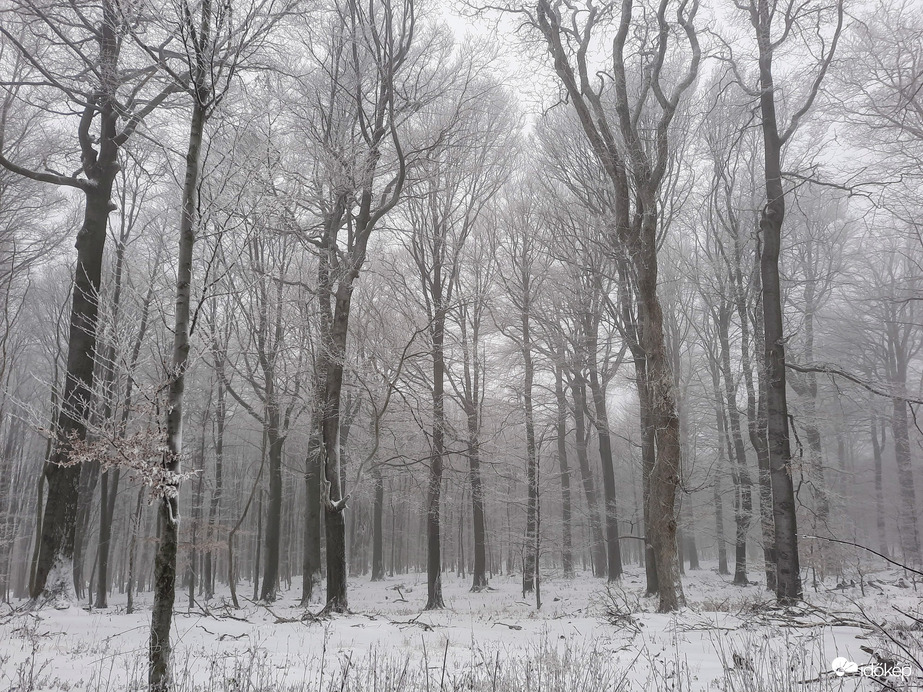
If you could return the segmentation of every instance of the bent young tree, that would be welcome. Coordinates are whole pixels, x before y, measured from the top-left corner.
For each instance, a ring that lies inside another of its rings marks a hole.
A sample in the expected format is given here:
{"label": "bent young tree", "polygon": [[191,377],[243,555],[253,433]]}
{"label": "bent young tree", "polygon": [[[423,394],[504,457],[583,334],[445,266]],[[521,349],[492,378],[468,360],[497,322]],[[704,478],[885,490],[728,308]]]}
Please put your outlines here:
{"label": "bent young tree", "polygon": [[[613,189],[615,213],[613,237],[630,266],[631,282],[635,291],[644,371],[642,386],[649,407],[656,453],[649,484],[647,537],[652,546],[658,578],[660,611],[672,611],[684,606],[676,540],[677,519],[675,501],[680,479],[680,448],[679,425],[671,364],[665,344],[663,314],[657,288],[658,271],[657,254],[661,228],[660,197],[671,156],[669,133],[680,102],[697,77],[701,53],[694,24],[698,2],[661,0],[650,20],[643,19],[631,0],[622,0],[619,6],[597,6],[590,2],[576,6],[548,0],[538,0],[534,19],[552,58],[553,68]],[[590,43],[601,40],[610,19],[616,24],[608,71],[598,70],[588,56]],[[680,69],[666,65],[666,54],[687,54],[687,59]],[[654,21],[647,32],[633,31],[639,21]],[[606,85],[614,86],[614,109],[609,107]],[[640,84],[633,75],[646,75]]]}

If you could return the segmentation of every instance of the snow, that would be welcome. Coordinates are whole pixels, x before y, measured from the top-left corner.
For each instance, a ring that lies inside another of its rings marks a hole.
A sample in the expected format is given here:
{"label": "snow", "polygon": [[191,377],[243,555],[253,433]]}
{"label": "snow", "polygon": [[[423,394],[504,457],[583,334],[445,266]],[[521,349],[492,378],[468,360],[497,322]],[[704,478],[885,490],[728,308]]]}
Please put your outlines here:
{"label": "snow", "polygon": [[[239,610],[230,609],[224,597],[187,611],[185,594],[178,591],[174,630],[174,669],[178,690],[480,689],[601,690],[878,690],[883,686],[869,677],[835,676],[830,663],[839,656],[862,666],[876,660],[859,647],[902,654],[904,664],[912,664],[913,678],[889,678],[892,689],[920,689],[923,673],[898,647],[901,643],[919,659],[921,634],[905,626],[913,622],[893,608],[919,616],[921,590],[894,570],[865,575],[865,597],[859,585],[808,591],[806,605],[786,612],[776,608],[770,595],[759,586],[737,587],[708,568],[688,573],[683,582],[689,606],[676,614],[656,614],[656,599],[643,597],[644,577],[639,568],[629,568],[621,582],[611,587],[585,574],[573,580],[546,577],[542,583],[543,609],[536,611],[533,596],[523,600],[517,575],[493,577],[490,591],[469,593],[470,578],[442,577],[447,610],[425,613],[426,582],[423,574],[394,576],[375,584],[362,577],[349,580],[351,614],[318,621],[299,607],[297,587],[269,606],[248,602]],[[113,595],[109,610],[27,608],[23,601],[15,612],[0,611],[0,690],[139,690],[146,673],[150,595],[143,593],[138,613],[126,615],[123,596]],[[500,678],[520,686],[502,687]]]}

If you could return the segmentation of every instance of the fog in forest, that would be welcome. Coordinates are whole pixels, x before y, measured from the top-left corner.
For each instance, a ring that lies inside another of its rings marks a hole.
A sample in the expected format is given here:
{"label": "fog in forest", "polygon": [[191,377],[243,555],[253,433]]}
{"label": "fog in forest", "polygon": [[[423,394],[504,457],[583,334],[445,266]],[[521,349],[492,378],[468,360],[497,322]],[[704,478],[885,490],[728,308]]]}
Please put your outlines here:
{"label": "fog in forest", "polygon": [[920,0],[501,0],[0,0],[0,690],[296,691],[908,690],[923,687],[923,558],[917,497],[923,489],[923,12]]}

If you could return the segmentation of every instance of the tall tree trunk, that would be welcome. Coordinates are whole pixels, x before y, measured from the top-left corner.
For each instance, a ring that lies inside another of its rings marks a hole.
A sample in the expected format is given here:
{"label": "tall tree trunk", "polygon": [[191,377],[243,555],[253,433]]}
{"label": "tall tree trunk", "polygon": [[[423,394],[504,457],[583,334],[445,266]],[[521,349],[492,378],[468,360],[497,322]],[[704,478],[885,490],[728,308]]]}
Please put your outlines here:
{"label": "tall tree trunk", "polygon": [[[557,407],[556,426],[556,436],[558,463],[560,476],[562,503],[562,562],[564,578],[570,579],[574,577],[574,569],[572,549],[572,516],[570,482],[570,474],[567,456],[566,429],[567,417],[567,406],[564,388],[563,367],[560,361],[555,364],[555,391]],[[564,358],[563,347],[558,358]]]}
{"label": "tall tree trunk", "polygon": [[127,590],[127,604],[126,611],[128,615],[134,613],[134,606],[135,586],[138,582],[137,567],[137,541],[141,526],[142,513],[143,507],[144,485],[138,491],[135,509],[132,517],[128,550],[128,574],[126,592]]}
{"label": "tall tree trunk", "polygon": [[764,169],[766,200],[760,218],[762,245],[760,268],[762,291],[764,354],[766,381],[767,436],[775,534],[776,586],[777,599],[783,603],[792,603],[802,598],[791,452],[789,435],[785,363],[785,342],[779,267],[782,228],[785,214],[785,203],[781,165],[782,142],[778,128],[772,67],[773,49],[770,31],[771,19],[768,0],[758,0],[758,8],[754,18],[759,54],[760,105],[764,150]]}
{"label": "tall tree trunk", "polygon": [[530,266],[523,261],[522,270],[522,296],[521,321],[522,337],[521,348],[524,365],[524,379],[523,398],[525,419],[527,475],[527,504],[526,531],[524,549],[522,584],[523,594],[530,593],[534,590],[537,565],[536,542],[538,497],[539,489],[538,485],[537,452],[532,395],[534,372],[530,326],[531,308]]}
{"label": "tall tree trunk", "polygon": [[[432,395],[433,413],[431,455],[429,473],[427,503],[427,601],[425,609],[441,609],[445,607],[442,594],[441,575],[441,535],[440,531],[442,478],[445,449],[444,376],[445,378],[444,347],[445,312],[442,306],[442,295],[436,295],[434,301],[436,312],[431,331],[433,366],[433,386]],[[441,291],[440,269],[436,266],[433,283]]]}
{"label": "tall tree trunk", "polygon": [[[67,364],[64,388],[54,427],[55,439],[54,451],[44,469],[47,482],[47,496],[44,506],[39,552],[34,577],[31,581],[30,596],[69,599],[73,592],[73,567],[80,465],[67,465],[72,439],[86,440],[87,420],[94,382],[94,368],[102,262],[114,180],[118,170],[119,135],[116,130],[119,116],[110,97],[117,91],[118,60],[121,43],[115,31],[119,23],[114,3],[103,0],[100,26],[93,33],[99,45],[98,72],[103,81],[94,100],[88,104],[81,120],[80,132],[83,172],[86,177],[84,219],[76,240],[77,257],[69,327]],[[89,127],[96,118],[99,123],[98,151],[94,151]]]}
{"label": "tall tree trunk", "polygon": [[[268,405],[266,411],[269,466],[269,499],[266,525],[265,542],[266,553],[265,557],[263,583],[260,600],[270,603],[276,599],[279,586],[280,548],[282,508],[282,458],[285,438],[280,433],[280,418],[278,409],[274,403]],[[267,379],[267,402],[271,396],[272,386]]]}
{"label": "tall tree trunk", "polygon": [[[327,602],[325,608],[327,612],[348,612],[347,588],[346,523],[343,515],[349,495],[344,495],[341,485],[339,447],[340,408],[349,316],[354,279],[341,281],[334,295],[335,299],[332,312],[328,299],[326,306],[327,337],[324,341],[327,346],[322,357],[325,361],[322,367],[326,375],[325,404],[323,409],[321,454],[323,459],[324,479],[324,519],[327,553]],[[318,291],[322,296],[328,291]]]}
{"label": "tall tree trunk", "polygon": [[71,310],[66,379],[56,425],[56,441],[51,460],[45,471],[47,490],[42,527],[40,551],[30,595],[34,598],[41,596],[70,598],[73,591],[73,566],[81,465],[67,465],[72,438],[85,440],[94,373],[98,308],[97,297],[100,291],[102,262],[110,204],[110,199],[116,168],[114,159],[102,173],[97,185],[86,191],[86,205],[83,225],[77,237],[77,264]]}
{"label": "tall tree trunk", "polygon": [[322,485],[321,426],[319,420],[322,416],[322,405],[316,406],[312,416],[318,420],[312,421],[312,430],[308,442],[308,448],[305,463],[305,488],[304,543],[301,605],[306,607],[309,603],[315,586],[319,581],[322,565],[321,543],[323,530],[321,493]]}
{"label": "tall tree trunk", "polygon": [[882,449],[885,443],[886,433],[885,424],[882,420],[880,439],[878,433],[878,424],[877,417],[873,415],[870,424],[871,439],[873,451],[874,467],[874,478],[876,498],[876,521],[879,545],[879,551],[885,556],[889,555],[884,507],[883,480],[883,470]]}
{"label": "tall tree trunk", "polygon": [[585,417],[586,405],[586,383],[582,372],[575,372],[571,382],[572,395],[574,404],[574,409],[577,456],[586,498],[592,543],[591,549],[595,577],[606,577],[607,558],[599,512],[596,490],[587,454],[587,434]]}
{"label": "tall tree trunk", "polygon": [[[594,408],[594,422],[597,433],[603,480],[605,503],[605,521],[608,581],[613,582],[618,580],[622,573],[622,565],[619,538],[616,489],[611,441],[606,400],[606,388],[600,381],[598,369],[595,363],[595,356],[591,351],[590,360],[589,381]],[[594,347],[596,340],[594,336],[593,341]]]}
{"label": "tall tree trunk", "polygon": [[[373,522],[371,582],[384,580],[383,557],[383,533],[384,487],[381,464],[374,464],[371,470],[373,479],[374,495],[372,524]],[[393,546],[393,528],[391,538]],[[393,556],[392,558],[392,570],[393,568]]]}
{"label": "tall tree trunk", "polygon": [[680,579],[676,537],[677,520],[676,511],[676,496],[680,481],[681,459],[678,418],[673,375],[667,355],[664,334],[663,314],[657,292],[657,266],[656,243],[657,219],[656,197],[648,192],[643,200],[643,215],[639,246],[633,254],[637,277],[637,295],[639,308],[641,344],[646,357],[644,383],[649,393],[649,401],[656,452],[656,460],[650,474],[649,500],[650,509],[648,538],[652,545],[656,564],[659,593],[659,612],[668,612],[676,610],[686,604]]}
{"label": "tall tree trunk", "polygon": [[[217,393],[215,403],[215,482],[210,502],[206,538],[208,549],[205,555],[204,575],[205,583],[204,595],[206,600],[214,596],[215,574],[217,570],[217,554],[213,547],[218,541],[218,533],[217,524],[220,518],[223,489],[224,435],[226,420],[226,398],[223,374],[219,374],[217,385]],[[223,370],[223,361],[220,365],[215,365]]]}
{"label": "tall tree trunk", "polygon": [[[747,393],[748,434],[757,457],[760,506],[760,522],[766,589],[776,591],[775,534],[769,453],[767,434],[766,393],[766,381],[765,370],[762,366],[764,349],[764,341],[762,325],[762,297],[759,267],[761,253],[758,242],[755,259],[754,284],[754,294],[756,298],[755,315],[751,317],[743,301],[738,300],[738,314],[741,320],[742,340],[741,355],[744,380]],[[754,381],[754,373],[749,346],[749,327],[751,320],[754,327],[753,342],[758,364],[758,392]]]}
{"label": "tall tree trunk", "polygon": [[[190,346],[189,341],[193,252],[197,225],[197,194],[206,110],[198,93],[192,111],[184,181],[177,267],[175,317],[172,366],[170,377],[166,433],[167,450],[162,463],[168,474],[179,474],[183,449],[183,411],[186,371]],[[152,692],[165,692],[171,688],[170,658],[171,654],[170,637],[175,590],[179,519],[178,488],[173,480],[163,490],[165,494],[159,501],[159,512],[161,532],[154,568],[154,602],[152,616],[149,655],[149,685]],[[208,11],[205,1],[202,12],[204,17]]]}
{"label": "tall tree trunk", "polygon": [[901,508],[898,524],[902,558],[909,563],[919,565],[921,558],[914,485],[908,424],[907,403],[903,398],[892,398],[892,428],[895,454],[900,491],[900,502]]}
{"label": "tall tree trunk", "polygon": [[728,425],[724,433],[728,435],[727,448],[735,463],[735,471],[732,475],[735,482],[735,521],[736,525],[735,548],[735,573],[733,583],[737,585],[749,585],[746,567],[746,545],[752,514],[752,486],[741,429],[740,414],[737,407],[737,389],[730,361],[729,312],[719,307],[720,312],[716,320],[720,348],[721,370],[724,381],[724,396]]}

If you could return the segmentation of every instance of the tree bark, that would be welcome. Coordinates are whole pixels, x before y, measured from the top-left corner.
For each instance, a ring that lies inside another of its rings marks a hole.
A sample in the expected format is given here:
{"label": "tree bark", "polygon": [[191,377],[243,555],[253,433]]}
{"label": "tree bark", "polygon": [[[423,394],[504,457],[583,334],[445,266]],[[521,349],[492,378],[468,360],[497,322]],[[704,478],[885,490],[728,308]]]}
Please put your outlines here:
{"label": "tree bark", "polygon": [[[433,414],[431,452],[428,486],[427,505],[427,597],[426,610],[445,608],[442,594],[441,573],[441,534],[440,530],[442,481],[445,446],[444,380],[445,374],[444,351],[445,315],[441,293],[432,297],[436,311],[431,330],[431,337],[433,364],[433,385],[432,396]],[[441,267],[437,264],[434,268],[433,285],[437,291],[441,291],[443,285],[440,277]]]}
{"label": "tree bark", "polygon": [[[167,450],[161,463],[169,474],[179,474],[183,443],[183,412],[186,371],[190,347],[189,335],[190,331],[193,250],[196,236],[197,216],[197,195],[201,155],[206,117],[205,100],[198,91],[193,106],[186,162],[179,234],[179,248],[177,266],[175,317],[172,366],[170,374],[166,431]],[[175,591],[179,523],[178,488],[177,481],[171,479],[162,490],[164,494],[159,501],[161,536],[156,555],[154,573],[154,601],[151,625],[149,656],[149,685],[152,692],[167,692],[172,685],[170,666],[171,649],[170,638]],[[208,11],[203,4],[203,26],[208,20],[204,18]]]}
{"label": "tree bark", "polygon": [[[618,581],[622,573],[622,565],[619,538],[616,489],[611,441],[606,400],[606,388],[600,381],[598,370],[595,364],[595,355],[591,353],[589,381],[594,408],[594,423],[597,433],[603,480],[605,504],[605,521],[608,582]],[[593,340],[594,348],[596,339],[594,335]]]}
{"label": "tree bark", "polygon": [[747,536],[752,516],[752,486],[741,429],[740,414],[737,407],[737,389],[730,363],[729,312],[720,307],[716,322],[720,348],[721,370],[724,381],[724,397],[728,424],[724,433],[728,435],[727,448],[734,458],[736,471],[733,475],[735,483],[735,521],[736,525],[735,546],[735,573],[733,583],[737,585],[748,585],[746,562],[746,550]]}
{"label": "tree bark", "polygon": [[589,463],[587,452],[587,440],[588,436],[586,428],[585,413],[587,404],[586,397],[586,383],[582,372],[575,372],[571,381],[571,386],[574,408],[576,442],[575,446],[585,494],[592,542],[591,547],[591,553],[593,557],[594,575],[598,577],[606,577],[607,559],[602,527],[599,514],[598,501],[595,485]]}
{"label": "tree bark", "polygon": [[884,556],[889,556],[884,507],[882,449],[885,443],[886,431],[884,420],[881,425],[881,436],[878,435],[878,424],[877,417],[873,415],[870,424],[871,439],[873,451],[874,467],[874,479],[876,498],[876,522],[879,544],[879,550]]}
{"label": "tree bark", "polygon": [[[567,419],[567,406],[564,388],[563,366],[560,360],[555,365],[555,393],[557,406],[556,427],[556,436],[558,463],[560,475],[562,506],[562,563],[564,578],[569,579],[575,577],[572,548],[572,516],[570,482],[570,474],[567,456],[566,429]],[[564,358],[563,347],[559,355],[559,359]]]}
{"label": "tree bark", "polygon": [[526,260],[524,250],[521,275],[522,297],[520,317],[522,334],[521,350],[524,364],[523,399],[525,417],[527,477],[527,509],[522,582],[523,594],[534,592],[535,587],[535,577],[537,569],[537,516],[539,488],[538,483],[537,452],[532,393],[534,374],[530,325],[531,313],[531,304],[530,265]]}
{"label": "tree bark", "polygon": [[[381,467],[378,463],[372,467],[373,485],[373,521],[372,554],[371,581],[380,581],[384,580],[383,555],[383,522],[384,500],[384,486]],[[392,533],[391,539],[395,538]]]}

